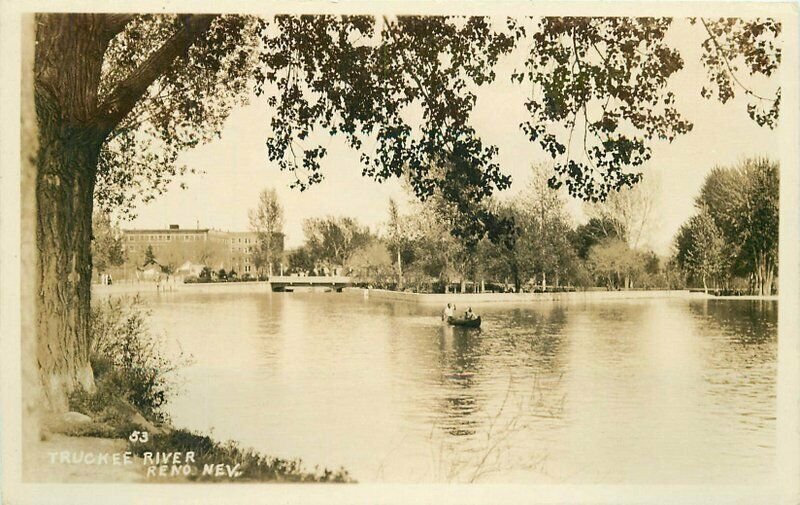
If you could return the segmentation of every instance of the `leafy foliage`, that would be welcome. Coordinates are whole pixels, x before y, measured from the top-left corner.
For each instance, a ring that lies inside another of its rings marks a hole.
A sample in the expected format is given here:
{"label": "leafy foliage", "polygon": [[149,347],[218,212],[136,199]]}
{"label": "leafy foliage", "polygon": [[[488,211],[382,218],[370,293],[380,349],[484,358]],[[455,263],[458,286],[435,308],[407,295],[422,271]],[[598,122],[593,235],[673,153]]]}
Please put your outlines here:
{"label": "leafy foliage", "polygon": [[112,225],[109,214],[95,211],[92,217],[92,258],[93,268],[99,272],[106,272],[110,267],[120,266],[125,262],[126,258],[125,250],[123,246],[123,237],[121,232],[118,227]]}
{"label": "leafy foliage", "polygon": [[[309,147],[301,145],[317,127],[331,134],[343,134],[351,147],[360,151],[364,174],[379,181],[406,174],[416,195],[424,201],[438,191],[465,215],[452,232],[461,236],[482,236],[487,230],[480,225],[492,216],[474,213],[473,203],[509,186],[511,178],[503,174],[494,159],[498,148],[484,145],[469,120],[476,100],[475,88],[496,78],[492,68],[500,56],[513,49],[512,37],[492,30],[490,20],[482,17],[411,17],[384,18],[377,45],[363,41],[376,38],[374,18],[366,16],[278,16],[275,20],[278,29],[262,36],[267,52],[260,58],[265,67],[258,72],[257,92],[264,92],[266,82],[280,90],[268,100],[278,113],[271,120],[273,134],[267,143],[270,160],[277,161],[281,168],[305,175],[294,183],[302,189],[322,180],[320,160],[328,153],[323,146]],[[410,111],[421,110],[419,124],[407,121]],[[368,151],[364,140],[375,139],[375,150]],[[430,167],[447,167],[433,172]]]}
{"label": "leafy foliage", "polygon": [[177,385],[173,372],[190,363],[191,358],[180,353],[173,357],[165,353],[163,337],[152,334],[147,321],[149,312],[143,299],[136,296],[132,298],[111,298],[93,307],[91,319],[91,361],[99,393],[91,399],[90,410],[97,411],[99,406],[108,404],[111,398],[118,398],[133,406],[147,418],[162,421],[167,418],[163,408]]}
{"label": "leafy foliage", "polygon": [[[511,234],[514,226],[476,204],[512,183],[497,164],[497,146],[484,144],[470,120],[479,88],[495,81],[497,61],[517,48],[528,48],[524,67],[513,73],[512,79],[533,89],[526,106],[531,117],[521,125],[523,133],[554,157],[556,174],[549,181],[554,188],[565,184],[572,195],[591,201],[603,200],[611,192],[636,184],[642,176],[637,170],[650,158],[652,142],[661,139],[671,141],[692,128],[676,109],[669,79],[684,66],[681,55],[665,41],[672,18],[555,17],[498,19],[457,16],[391,16],[278,15],[271,18],[229,15],[215,17],[207,32],[169,65],[107,138],[98,163],[96,197],[101,206],[132,211],[136,201],[149,201],[187,168],[176,166],[179,152],[219,137],[223,122],[233,108],[246,102],[251,92],[264,96],[273,113],[266,141],[269,160],[296,175],[295,186],[303,189],[323,179],[322,161],[329,152],[316,135],[339,135],[361,155],[363,174],[378,181],[406,176],[416,196],[424,201],[438,191],[462,216],[450,231],[475,243],[487,234],[495,241]],[[771,76],[780,64],[780,24],[771,19],[743,19],[700,20],[708,33],[702,58],[712,84],[702,92],[726,102],[739,84],[756,101],[747,108],[759,125],[776,125],[781,91],[771,100],[745,88],[736,74],[742,64],[752,74]],[[101,100],[110,94],[114,84],[131,75],[188,21],[188,16],[144,15],[135,16],[109,44],[97,96]]]}
{"label": "leafy foliage", "polygon": [[727,268],[725,251],[726,247],[724,236],[715,223],[707,208],[703,208],[700,213],[694,216],[680,229],[676,238],[677,250],[676,259],[679,266],[692,276],[700,279],[706,289],[709,280],[723,276]]}
{"label": "leafy foliage", "polygon": [[[777,87],[773,96],[763,96],[755,92],[743,82],[739,74],[742,65],[750,77],[759,74],[768,78],[779,69],[781,59],[781,48],[775,43],[781,32],[781,24],[773,19],[753,19],[731,18],[707,19],[700,18],[700,22],[708,35],[702,44],[703,52],[701,60],[707,70],[709,81],[709,87],[703,87],[701,93],[704,98],[711,99],[715,97],[723,104],[735,97],[737,87],[751,99],[746,112],[760,126],[776,127],[780,110],[781,88]],[[692,19],[692,23],[696,23],[697,19]]]}
{"label": "leafy foliage", "polygon": [[148,246],[145,252],[145,256],[143,266],[156,265],[158,264],[152,245],[148,244]]}
{"label": "leafy foliage", "polygon": [[306,245],[310,256],[323,266],[333,267],[346,265],[354,252],[369,242],[371,238],[369,230],[358,223],[355,219],[347,217],[334,217],[330,216],[325,218],[311,218],[304,221],[303,228],[306,239]]}
{"label": "leafy foliage", "polygon": [[308,247],[299,247],[289,252],[287,256],[288,267],[290,272],[308,272],[315,268],[315,261],[309,252]]}
{"label": "leafy foliage", "polygon": [[579,258],[587,260],[590,248],[603,240],[610,239],[623,239],[627,234],[619,232],[625,228],[620,224],[609,217],[602,218],[596,217],[591,217],[587,223],[577,226],[570,236],[570,240]]}
{"label": "leafy foliage", "polygon": [[[769,294],[773,274],[778,262],[779,224],[779,164],[768,159],[747,159],[734,167],[716,167],[708,174],[695,204],[703,212],[707,212],[724,238],[724,263],[730,269],[729,274],[750,277],[756,291],[761,294]],[[676,244],[678,257],[687,255],[686,249],[691,242],[682,241],[680,236]]]}
{"label": "leafy foliage", "polygon": [[[252,17],[229,15],[216,17],[206,34],[162,72],[123,120],[115,126],[103,145],[98,162],[95,199],[102,208],[113,209],[133,216],[136,204],[148,202],[165,191],[172,180],[186,172],[187,167],[175,164],[181,152],[220,137],[224,121],[233,108],[246,102],[251,87],[250,80],[256,44],[255,30],[257,26]],[[105,54],[98,96],[100,100],[108,96],[114,84],[131,75],[180,28],[185,19],[181,16],[148,14],[135,17],[111,43]]]}
{"label": "leafy foliage", "polygon": [[672,18],[626,18],[548,17],[540,19],[537,31],[530,36],[533,43],[524,69],[516,72],[513,77],[519,83],[529,82],[536,90],[525,104],[532,118],[520,126],[532,142],[537,142],[554,158],[556,174],[550,180],[551,187],[557,188],[565,183],[570,194],[591,201],[603,200],[610,192],[639,182],[641,173],[627,171],[641,165],[651,158],[650,143],[657,138],[670,141],[692,129],[691,123],[683,119],[675,107],[675,95],[668,87],[668,79],[683,67],[683,60],[679,53],[667,45],[664,39]]}

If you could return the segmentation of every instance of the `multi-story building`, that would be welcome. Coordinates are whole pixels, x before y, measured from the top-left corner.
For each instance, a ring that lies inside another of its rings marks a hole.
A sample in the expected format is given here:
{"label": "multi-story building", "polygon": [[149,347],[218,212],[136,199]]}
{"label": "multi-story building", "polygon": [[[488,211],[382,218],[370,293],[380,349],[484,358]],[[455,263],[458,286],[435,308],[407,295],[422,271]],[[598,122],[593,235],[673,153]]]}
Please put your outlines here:
{"label": "multi-story building", "polygon": [[[146,261],[146,250],[152,248],[154,258],[160,264],[177,268],[187,262],[211,267],[215,271],[219,269],[234,270],[241,275],[246,273],[256,275],[254,255],[258,247],[258,238],[256,232],[228,232],[206,228],[182,229],[177,225],[170,225],[168,229],[133,229],[123,230],[125,247],[129,265],[134,266],[142,266]],[[283,252],[283,233],[274,235],[275,251]]]}
{"label": "multi-story building", "polygon": [[[237,272],[243,274],[247,273],[254,276],[258,273],[254,257],[258,250],[259,246],[258,233],[250,231],[247,232],[224,232],[229,247],[228,252],[229,252],[227,264]],[[274,233],[272,241],[273,245],[273,249],[278,256],[283,252],[284,240],[284,235],[281,233]],[[269,273],[269,267],[264,264],[263,269],[263,273]]]}
{"label": "multi-story building", "polygon": [[256,275],[256,268],[253,256],[257,249],[258,245],[258,238],[256,232],[229,232],[225,235],[228,242],[228,263],[232,269],[242,274],[247,273],[252,275]]}

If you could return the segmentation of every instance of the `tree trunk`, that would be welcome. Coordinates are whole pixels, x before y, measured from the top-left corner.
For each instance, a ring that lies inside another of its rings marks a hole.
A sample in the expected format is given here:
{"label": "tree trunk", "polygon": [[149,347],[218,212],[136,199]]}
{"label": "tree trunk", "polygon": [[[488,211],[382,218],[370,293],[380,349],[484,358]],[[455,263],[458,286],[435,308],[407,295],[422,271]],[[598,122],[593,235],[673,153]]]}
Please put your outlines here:
{"label": "tree trunk", "polygon": [[703,274],[702,277],[702,281],[704,289],[704,293],[708,293],[707,283],[705,274]]}
{"label": "tree trunk", "polygon": [[766,266],[765,279],[765,286],[764,290],[766,296],[772,295],[772,289],[774,278],[774,266],[773,262],[769,261]]}
{"label": "tree trunk", "polygon": [[92,269],[90,249],[94,182],[98,156],[107,131],[92,121],[97,105],[97,92],[103,56],[109,40],[101,17],[89,15],[56,15],[37,16],[36,72],[34,90],[39,137],[36,184],[37,212],[36,242],[38,251],[36,288],[37,294],[37,366],[47,408],[58,412],[67,409],[67,395],[78,388],[94,390],[94,379],[89,361],[90,345],[89,325]]}
{"label": "tree trunk", "polygon": [[94,174],[101,142],[80,140],[66,132],[59,118],[37,103],[40,134],[40,148],[38,156],[37,193],[37,243],[39,254],[37,349],[39,374],[50,409],[58,411],[67,409],[66,394],[80,387],[92,391],[94,384],[89,359],[90,344],[89,325],[92,268],[90,252],[94,179]]}
{"label": "tree trunk", "polygon": [[398,282],[397,287],[399,291],[403,291],[403,273],[402,269],[401,252],[398,246],[397,255],[397,260],[398,278]]}

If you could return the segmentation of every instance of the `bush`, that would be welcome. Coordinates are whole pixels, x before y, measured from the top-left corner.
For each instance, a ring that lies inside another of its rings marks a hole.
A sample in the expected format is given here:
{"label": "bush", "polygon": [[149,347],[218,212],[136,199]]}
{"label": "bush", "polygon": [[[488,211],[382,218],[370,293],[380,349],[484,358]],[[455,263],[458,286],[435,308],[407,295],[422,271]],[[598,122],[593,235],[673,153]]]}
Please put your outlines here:
{"label": "bush", "polygon": [[73,399],[74,403],[94,414],[101,413],[108,407],[113,411],[125,410],[117,400],[127,403],[136,409],[146,418],[156,422],[165,422],[167,417],[163,409],[175,385],[173,371],[190,363],[190,358],[182,353],[174,357],[168,357],[163,354],[164,338],[151,332],[146,320],[150,313],[142,299],[138,295],[134,297],[111,298],[93,307],[91,318],[91,363],[98,391],[91,395],[85,392],[78,392]]}

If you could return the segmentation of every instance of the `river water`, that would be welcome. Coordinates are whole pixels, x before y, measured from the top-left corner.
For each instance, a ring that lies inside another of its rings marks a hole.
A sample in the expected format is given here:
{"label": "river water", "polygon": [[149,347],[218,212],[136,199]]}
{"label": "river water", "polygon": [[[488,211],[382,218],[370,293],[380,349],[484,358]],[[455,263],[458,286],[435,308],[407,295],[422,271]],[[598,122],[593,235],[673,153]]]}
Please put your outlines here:
{"label": "river water", "polygon": [[210,433],[219,440],[232,439],[271,455],[302,459],[307,466],[344,467],[360,482],[470,482],[686,484],[766,484],[774,472],[777,335],[777,301],[659,299],[560,304],[548,302],[523,305],[496,304],[477,308],[484,321],[479,331],[442,326],[437,307],[365,299],[359,295],[328,293],[198,294],[176,293],[151,298],[152,326],[193,356],[194,363],[182,371],[181,393],[170,405],[174,425]]}

